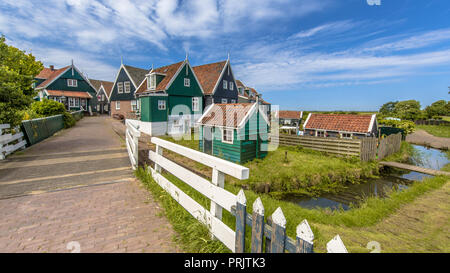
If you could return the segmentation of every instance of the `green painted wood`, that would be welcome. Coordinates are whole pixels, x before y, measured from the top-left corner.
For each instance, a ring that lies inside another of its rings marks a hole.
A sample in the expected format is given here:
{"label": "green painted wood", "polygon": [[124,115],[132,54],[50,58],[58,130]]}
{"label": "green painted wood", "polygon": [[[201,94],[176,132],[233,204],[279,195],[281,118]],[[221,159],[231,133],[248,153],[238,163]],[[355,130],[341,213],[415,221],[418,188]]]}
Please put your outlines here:
{"label": "green painted wood", "polygon": [[[150,122],[164,122],[168,120],[168,97],[166,96],[143,96],[138,99],[141,101],[141,121]],[[166,109],[161,111],[158,107],[158,101],[159,101],[162,100],[166,102]]]}
{"label": "green painted wood", "polygon": [[[171,85],[166,91],[169,95],[179,96],[194,97],[203,97],[203,93],[202,92],[199,84],[196,80],[190,66],[188,66],[188,75],[186,75],[186,63],[182,68],[180,72],[174,80]],[[189,77],[190,81],[190,86],[185,88],[184,83],[184,79]],[[202,109],[201,106],[200,109]]]}

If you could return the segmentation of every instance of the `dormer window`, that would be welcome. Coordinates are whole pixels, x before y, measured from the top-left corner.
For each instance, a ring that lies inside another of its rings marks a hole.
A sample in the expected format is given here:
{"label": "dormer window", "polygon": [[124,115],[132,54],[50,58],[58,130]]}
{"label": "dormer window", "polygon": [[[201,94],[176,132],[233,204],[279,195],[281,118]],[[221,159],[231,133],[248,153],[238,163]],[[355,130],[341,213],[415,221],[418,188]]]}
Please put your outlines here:
{"label": "dormer window", "polygon": [[67,85],[70,87],[77,87],[77,80],[73,79],[67,79]]}
{"label": "dormer window", "polygon": [[150,90],[154,90],[156,87],[156,74],[151,74],[147,76],[147,89]]}
{"label": "dormer window", "polygon": [[186,87],[190,87],[190,79],[188,78],[184,78],[184,86]]}
{"label": "dormer window", "polygon": [[223,80],[223,89],[228,89],[228,82],[225,80]]}

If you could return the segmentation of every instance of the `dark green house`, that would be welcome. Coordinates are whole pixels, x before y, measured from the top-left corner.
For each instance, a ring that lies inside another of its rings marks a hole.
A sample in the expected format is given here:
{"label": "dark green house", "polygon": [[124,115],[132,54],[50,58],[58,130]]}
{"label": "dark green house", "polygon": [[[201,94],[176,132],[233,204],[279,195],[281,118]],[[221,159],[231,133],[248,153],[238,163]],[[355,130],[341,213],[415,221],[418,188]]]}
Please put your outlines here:
{"label": "dark green house", "polygon": [[270,123],[262,105],[258,102],[253,103],[213,104],[207,108],[202,116],[198,121],[200,134],[199,145],[200,151],[234,162],[241,164],[256,158],[263,158],[267,155],[268,147],[268,134]]}
{"label": "dark green house", "polygon": [[196,76],[191,67],[187,59],[181,62],[153,69],[147,75],[136,91],[136,95],[139,99],[139,103],[141,108],[140,119],[142,122],[140,126],[142,131],[150,135],[155,136],[169,134],[182,134],[187,133],[201,115],[203,107],[202,104],[203,91]]}
{"label": "dark green house", "polygon": [[97,91],[78,69],[73,64],[56,70],[53,65],[48,68],[44,68],[35,78],[35,88],[38,92],[37,100],[40,100],[44,98],[52,99],[59,102],[63,103],[69,111],[75,111],[83,109],[85,111],[96,112],[97,99],[96,95]]}

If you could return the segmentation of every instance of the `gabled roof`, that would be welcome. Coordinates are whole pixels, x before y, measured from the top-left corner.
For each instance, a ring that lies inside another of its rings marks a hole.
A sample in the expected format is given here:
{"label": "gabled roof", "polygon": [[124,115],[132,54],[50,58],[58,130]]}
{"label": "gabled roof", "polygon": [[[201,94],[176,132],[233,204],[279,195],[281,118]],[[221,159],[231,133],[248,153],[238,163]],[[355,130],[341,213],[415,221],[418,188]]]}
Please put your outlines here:
{"label": "gabled roof", "polygon": [[237,80],[236,81],[237,87],[245,87],[243,88],[247,87],[241,82],[243,81]]}
{"label": "gabled roof", "polygon": [[209,64],[207,64],[193,67],[194,72],[198,79],[203,89],[205,95],[213,94],[217,83],[226,65],[227,61],[218,62]]}
{"label": "gabled roof", "polygon": [[340,114],[320,114],[310,113],[304,125],[304,129],[316,129],[330,131],[348,132],[365,133],[369,133],[373,127],[374,122],[376,122],[375,114],[373,115],[362,115]]}
{"label": "gabled roof", "polygon": [[89,81],[95,89],[97,92],[100,89],[102,81],[101,80],[89,79]]}
{"label": "gabled roof", "polygon": [[44,70],[36,76],[36,78],[41,77],[41,78],[45,77],[46,80],[44,81],[36,87],[38,89],[46,87],[55,79],[58,77],[70,68],[72,66],[68,66],[58,69],[52,70],[49,68],[44,68]]}
{"label": "gabled roof", "polygon": [[288,119],[300,119],[302,116],[303,111],[297,111],[281,110],[279,111],[278,112],[278,116],[279,118]]}
{"label": "gabled roof", "polygon": [[[233,128],[242,128],[250,117],[256,110],[258,105],[257,103],[232,103],[230,104],[213,104],[207,108],[202,116],[197,122],[202,125],[215,126]],[[269,123],[268,119],[264,112],[260,110],[260,113],[266,121],[268,123]]]}
{"label": "gabled roof", "polygon": [[[175,63],[170,65],[164,66],[154,69],[147,73],[145,74],[154,73],[160,74],[164,75],[164,77],[158,84],[155,89],[156,90],[151,90],[151,92],[162,91],[166,91],[166,90],[179,69],[180,69],[181,65],[185,63],[185,61],[180,61],[182,62]],[[138,94],[148,92],[147,87],[147,79],[145,76],[144,78],[136,92]]]}
{"label": "gabled roof", "polygon": [[114,84],[113,82],[106,81],[102,81],[102,85],[108,98],[110,97]]}
{"label": "gabled roof", "polygon": [[131,66],[127,65],[123,65],[131,79],[136,89],[140,83],[145,79],[145,76],[148,72],[148,70]]}

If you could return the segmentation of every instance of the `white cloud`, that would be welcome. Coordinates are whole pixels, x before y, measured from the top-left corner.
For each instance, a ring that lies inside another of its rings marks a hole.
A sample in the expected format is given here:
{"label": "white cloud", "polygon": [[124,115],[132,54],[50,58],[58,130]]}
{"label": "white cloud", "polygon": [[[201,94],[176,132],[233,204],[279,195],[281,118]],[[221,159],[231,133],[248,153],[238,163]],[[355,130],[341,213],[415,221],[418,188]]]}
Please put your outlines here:
{"label": "white cloud", "polygon": [[306,30],[301,31],[291,36],[290,38],[308,38],[316,35],[322,33],[332,33],[334,34],[344,32],[348,30],[353,29],[357,24],[349,20],[344,20],[346,21],[341,21],[325,24]]}

